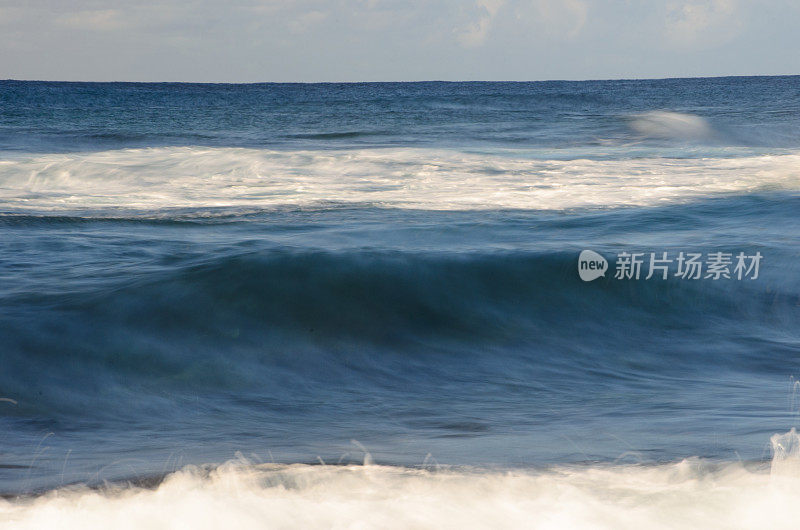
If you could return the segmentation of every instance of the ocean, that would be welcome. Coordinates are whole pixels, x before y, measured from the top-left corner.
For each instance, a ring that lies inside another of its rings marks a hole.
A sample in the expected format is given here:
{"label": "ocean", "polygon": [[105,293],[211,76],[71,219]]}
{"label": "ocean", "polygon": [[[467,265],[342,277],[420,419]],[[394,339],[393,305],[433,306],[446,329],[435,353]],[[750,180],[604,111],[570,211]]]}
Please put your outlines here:
{"label": "ocean", "polygon": [[316,84],[223,84],[0,82],[0,528],[466,528],[794,527],[800,514],[800,394],[800,76],[563,82],[463,82]]}

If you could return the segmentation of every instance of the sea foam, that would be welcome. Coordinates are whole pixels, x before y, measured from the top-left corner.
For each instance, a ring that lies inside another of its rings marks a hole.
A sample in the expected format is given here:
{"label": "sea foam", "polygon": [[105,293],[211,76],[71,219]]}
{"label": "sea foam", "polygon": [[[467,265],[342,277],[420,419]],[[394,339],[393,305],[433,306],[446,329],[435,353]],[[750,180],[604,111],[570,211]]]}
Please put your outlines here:
{"label": "sea foam", "polygon": [[424,148],[296,151],[282,151],[236,148],[168,147],[65,154],[31,155],[0,160],[0,209],[12,212],[64,212],[102,210],[149,211],[171,208],[237,208],[312,207],[331,204],[362,205],[429,210],[526,209],[555,210],[589,207],[648,206],[712,196],[775,189],[800,190],[800,153],[729,158],[640,158],[617,160],[536,160],[512,152],[476,153]]}
{"label": "sea foam", "polygon": [[788,443],[797,448],[798,436],[795,430],[772,438],[775,455],[771,473],[763,466],[739,463],[713,464],[694,459],[662,465],[605,465],[559,466],[542,470],[484,470],[472,468],[418,469],[373,465],[356,466],[252,464],[239,460],[214,468],[189,467],[169,475],[156,487],[108,486],[98,489],[75,488],[58,490],[33,498],[0,501],[0,522],[5,529],[72,528],[160,529],[175,528],[430,528],[728,528],[795,528],[800,514],[800,474],[787,472],[787,460],[797,460],[796,451],[788,455],[781,448]]}

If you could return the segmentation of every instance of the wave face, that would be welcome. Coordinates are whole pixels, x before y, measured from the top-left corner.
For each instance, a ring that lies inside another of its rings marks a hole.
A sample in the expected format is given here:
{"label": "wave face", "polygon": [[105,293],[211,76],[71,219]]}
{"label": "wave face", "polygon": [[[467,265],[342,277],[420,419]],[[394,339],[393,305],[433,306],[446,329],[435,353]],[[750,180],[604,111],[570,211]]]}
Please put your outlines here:
{"label": "wave face", "polygon": [[[246,527],[255,519],[280,525],[307,516],[307,526],[350,526],[356,519],[414,527],[414,516],[438,522],[493,519],[510,527],[536,512],[539,526],[577,526],[600,517],[606,526],[653,525],[663,509],[693,527],[714,520],[735,526],[768,502],[782,515],[795,513],[784,502],[796,491],[796,435],[770,438],[797,425],[796,375],[800,373],[800,271],[797,119],[796,78],[601,83],[182,86],[169,85],[0,83],[0,220],[0,496],[0,521],[24,528],[77,518],[86,505],[93,524],[115,525],[159,508],[167,525],[172,516]],[[725,253],[763,256],[757,279],[676,277],[675,262],[666,278],[616,279],[614,262],[623,253]],[[611,264],[605,276],[585,283],[578,274],[578,256],[590,249]],[[215,520],[206,507],[225,504],[225,521]],[[374,466],[358,466],[367,451]],[[239,463],[218,466],[240,452]]]}
{"label": "wave face", "polygon": [[[0,217],[5,238],[5,268],[0,320],[3,366],[0,383],[6,427],[3,461],[22,466],[2,469],[8,489],[35,489],[49,485],[157,473],[182,462],[218,461],[238,450],[286,462],[337,461],[355,436],[383,463],[417,465],[428,452],[444,464],[611,461],[624,454],[638,461],[658,461],[694,455],[717,458],[761,458],[766,439],[794,418],[785,398],[789,375],[798,372],[798,251],[786,234],[797,233],[797,196],[775,192],[651,208],[629,208],[562,213],[521,211],[472,211],[448,212],[348,207],[151,218],[101,218],[11,215]],[[587,284],[577,276],[577,255],[587,246],[612,260],[622,251],[761,252],[765,259],[758,280],[617,280],[611,275]],[[688,430],[672,431],[674,421]]]}

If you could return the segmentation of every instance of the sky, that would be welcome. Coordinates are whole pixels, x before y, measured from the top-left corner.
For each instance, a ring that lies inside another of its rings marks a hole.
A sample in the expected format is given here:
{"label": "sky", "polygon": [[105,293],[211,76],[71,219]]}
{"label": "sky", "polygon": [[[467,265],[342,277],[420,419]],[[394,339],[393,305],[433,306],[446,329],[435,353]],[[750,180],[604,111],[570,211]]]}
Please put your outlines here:
{"label": "sky", "polygon": [[0,79],[106,81],[267,82],[593,79],[800,74],[800,0],[205,0],[0,0]]}

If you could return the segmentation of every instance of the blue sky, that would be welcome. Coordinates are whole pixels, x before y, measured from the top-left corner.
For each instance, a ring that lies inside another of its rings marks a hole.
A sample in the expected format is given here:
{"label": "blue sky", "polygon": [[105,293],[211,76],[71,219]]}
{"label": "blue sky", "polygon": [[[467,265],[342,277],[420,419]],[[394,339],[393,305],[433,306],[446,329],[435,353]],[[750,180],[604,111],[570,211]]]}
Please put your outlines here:
{"label": "blue sky", "polygon": [[794,0],[311,0],[0,0],[0,78],[64,80],[196,81],[201,82],[435,80],[508,80],[587,79],[738,75],[800,74],[800,1]]}

